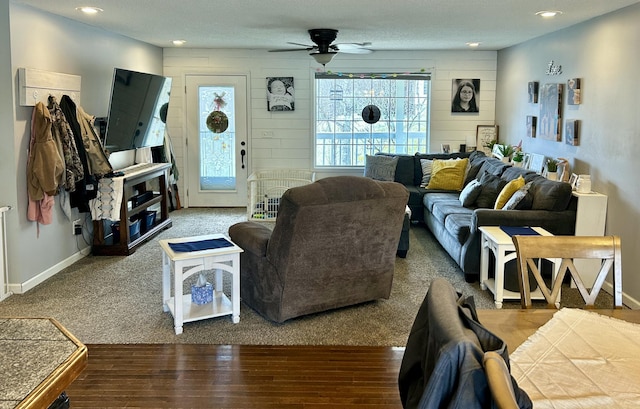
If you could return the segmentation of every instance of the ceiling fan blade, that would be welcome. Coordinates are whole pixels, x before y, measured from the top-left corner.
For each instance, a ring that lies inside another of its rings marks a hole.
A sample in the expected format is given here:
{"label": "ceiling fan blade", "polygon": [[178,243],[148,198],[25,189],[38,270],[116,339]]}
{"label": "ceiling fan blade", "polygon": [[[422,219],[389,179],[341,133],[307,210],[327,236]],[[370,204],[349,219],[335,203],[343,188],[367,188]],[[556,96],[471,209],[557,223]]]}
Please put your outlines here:
{"label": "ceiling fan blade", "polygon": [[308,48],[309,49],[316,47],[317,46],[312,45],[304,44],[293,42],[287,42],[287,44],[296,45]]}
{"label": "ceiling fan blade", "polygon": [[339,51],[343,53],[354,54],[369,54],[374,51],[368,47],[372,44],[369,42],[363,43],[339,43],[335,45]]}
{"label": "ceiling fan blade", "polygon": [[280,49],[268,50],[268,52],[284,52],[301,51],[306,51],[313,50],[313,48],[291,48],[289,49]]}

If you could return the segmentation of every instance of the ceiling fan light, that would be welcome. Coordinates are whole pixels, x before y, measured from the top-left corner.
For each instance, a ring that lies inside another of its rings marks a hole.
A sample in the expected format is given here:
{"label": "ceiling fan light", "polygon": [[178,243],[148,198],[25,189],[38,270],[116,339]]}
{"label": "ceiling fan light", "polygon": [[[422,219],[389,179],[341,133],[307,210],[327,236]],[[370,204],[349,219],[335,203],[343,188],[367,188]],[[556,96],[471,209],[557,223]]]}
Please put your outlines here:
{"label": "ceiling fan light", "polygon": [[330,62],[337,52],[327,52],[323,53],[318,52],[314,52],[309,54],[314,58],[316,62],[324,66],[325,65]]}

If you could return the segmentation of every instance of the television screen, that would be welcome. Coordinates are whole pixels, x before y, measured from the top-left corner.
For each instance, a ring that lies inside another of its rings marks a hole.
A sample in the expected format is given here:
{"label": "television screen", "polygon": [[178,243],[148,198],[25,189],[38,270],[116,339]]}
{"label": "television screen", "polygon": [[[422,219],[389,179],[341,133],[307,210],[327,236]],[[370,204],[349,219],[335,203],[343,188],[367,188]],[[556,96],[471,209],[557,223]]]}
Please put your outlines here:
{"label": "television screen", "polygon": [[105,137],[105,149],[112,152],[163,145],[166,117],[169,100],[172,79],[163,76],[115,68]]}

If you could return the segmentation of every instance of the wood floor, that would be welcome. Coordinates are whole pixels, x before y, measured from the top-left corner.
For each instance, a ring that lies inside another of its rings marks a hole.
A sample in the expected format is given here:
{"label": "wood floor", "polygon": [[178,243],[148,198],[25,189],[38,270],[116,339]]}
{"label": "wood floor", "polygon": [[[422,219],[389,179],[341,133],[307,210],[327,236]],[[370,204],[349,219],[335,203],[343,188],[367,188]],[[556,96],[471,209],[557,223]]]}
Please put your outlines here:
{"label": "wood floor", "polygon": [[89,357],[87,369],[66,389],[72,408],[227,408],[294,409],[331,408],[402,409],[396,382],[404,350],[399,348],[385,347],[311,346],[248,346],[140,344],[123,345],[88,345]]}

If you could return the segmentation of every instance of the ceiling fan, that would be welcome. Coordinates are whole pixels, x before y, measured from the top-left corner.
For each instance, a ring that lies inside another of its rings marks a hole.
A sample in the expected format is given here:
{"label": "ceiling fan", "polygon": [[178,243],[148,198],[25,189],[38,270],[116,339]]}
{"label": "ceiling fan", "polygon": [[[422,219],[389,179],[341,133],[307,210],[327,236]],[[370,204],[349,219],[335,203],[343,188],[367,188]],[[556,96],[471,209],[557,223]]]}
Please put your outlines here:
{"label": "ceiling fan", "polygon": [[309,45],[291,42],[287,44],[297,45],[305,48],[289,49],[284,49],[268,50],[271,52],[278,52],[301,51],[303,50],[310,51],[310,55],[319,63],[323,65],[328,64],[338,52],[356,54],[366,54],[374,52],[368,47],[372,44],[370,42],[358,43],[339,43],[333,44],[337,36],[338,30],[332,29],[310,29],[308,31],[311,39],[315,45]]}

